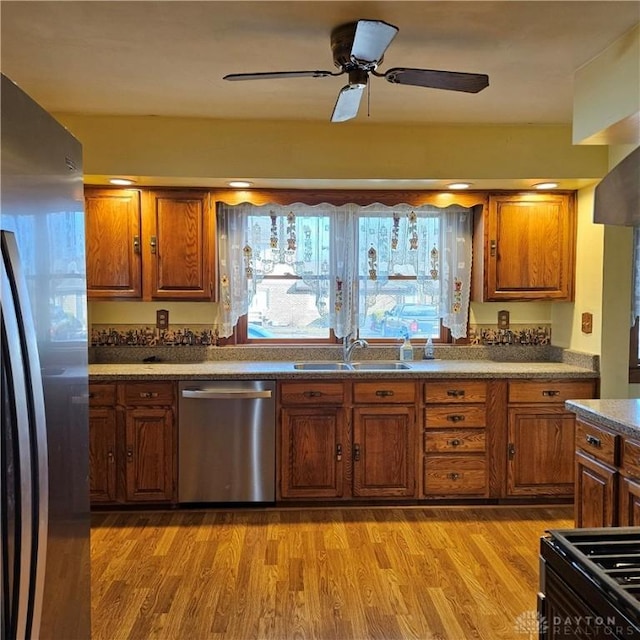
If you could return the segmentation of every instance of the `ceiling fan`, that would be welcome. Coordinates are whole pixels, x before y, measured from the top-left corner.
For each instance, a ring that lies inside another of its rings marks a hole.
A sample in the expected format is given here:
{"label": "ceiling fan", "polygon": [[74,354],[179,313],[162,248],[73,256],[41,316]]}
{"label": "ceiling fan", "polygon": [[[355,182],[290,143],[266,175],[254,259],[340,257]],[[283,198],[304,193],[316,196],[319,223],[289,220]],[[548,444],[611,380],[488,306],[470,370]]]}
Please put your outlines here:
{"label": "ceiling fan", "polygon": [[360,20],[336,27],[331,34],[331,46],[334,63],[339,70],[335,72],[319,70],[245,73],[225,75],[223,79],[233,81],[246,80],[310,77],[327,77],[348,74],[348,83],[340,90],[331,118],[331,122],[342,122],[356,117],[364,90],[368,84],[369,74],[383,78],[392,83],[472,93],[477,93],[489,85],[488,75],[482,74],[398,67],[392,68],[381,74],[375,69],[382,62],[384,53],[398,32],[398,28],[383,21],[369,20]]}

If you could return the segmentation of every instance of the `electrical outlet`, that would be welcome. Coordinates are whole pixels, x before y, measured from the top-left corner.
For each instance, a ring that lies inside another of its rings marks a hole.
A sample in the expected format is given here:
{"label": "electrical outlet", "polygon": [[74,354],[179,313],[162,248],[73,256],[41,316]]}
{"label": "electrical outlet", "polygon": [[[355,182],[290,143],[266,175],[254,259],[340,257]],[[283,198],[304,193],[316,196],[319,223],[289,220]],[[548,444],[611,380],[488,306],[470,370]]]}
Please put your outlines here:
{"label": "electrical outlet", "polygon": [[498,311],[498,320],[497,324],[499,329],[508,329],[510,325],[509,311],[505,310],[500,310],[502,311]]}
{"label": "electrical outlet", "polygon": [[169,325],[169,310],[156,310],[156,327],[161,330],[168,329]]}

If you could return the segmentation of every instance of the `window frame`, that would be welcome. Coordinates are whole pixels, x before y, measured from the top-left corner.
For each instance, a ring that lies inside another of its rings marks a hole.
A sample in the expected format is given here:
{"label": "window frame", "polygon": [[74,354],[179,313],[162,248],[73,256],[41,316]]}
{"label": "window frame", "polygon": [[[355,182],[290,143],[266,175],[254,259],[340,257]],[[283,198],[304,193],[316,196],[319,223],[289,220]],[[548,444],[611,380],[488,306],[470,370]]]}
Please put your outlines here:
{"label": "window frame", "polygon": [[[377,190],[345,190],[323,189],[318,190],[274,189],[239,190],[223,189],[214,189],[211,193],[214,201],[232,205],[247,203],[255,205],[273,204],[287,206],[297,203],[313,206],[324,203],[335,205],[355,204],[365,206],[377,203],[388,206],[407,204],[411,206],[431,205],[441,208],[456,205],[471,209],[482,206],[483,212],[488,205],[488,193],[480,191],[446,192],[407,190],[399,191]],[[336,338],[332,329],[328,338],[307,338],[301,339],[279,338],[248,338],[248,319],[246,315],[240,318],[232,336],[219,344],[254,344],[259,345],[294,344],[339,344],[343,340]],[[467,339],[452,340],[450,330],[444,327],[441,321],[439,338],[435,339],[434,343],[463,344],[469,343]],[[381,338],[366,338],[369,343],[383,345],[393,344],[398,341]],[[418,345],[426,341],[423,339],[417,339],[413,342]],[[396,276],[396,278],[406,278],[406,276]]]}

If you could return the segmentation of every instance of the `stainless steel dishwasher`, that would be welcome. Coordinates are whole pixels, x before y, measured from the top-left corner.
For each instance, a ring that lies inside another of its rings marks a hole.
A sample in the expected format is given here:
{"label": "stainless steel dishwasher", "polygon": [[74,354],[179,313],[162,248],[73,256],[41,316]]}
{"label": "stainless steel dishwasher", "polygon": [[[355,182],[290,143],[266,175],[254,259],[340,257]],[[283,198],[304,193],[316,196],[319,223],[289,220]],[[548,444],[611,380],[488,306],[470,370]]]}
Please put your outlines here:
{"label": "stainless steel dishwasher", "polygon": [[275,498],[275,381],[203,381],[181,382],[179,386],[179,473],[178,494],[180,503],[211,502],[273,502]]}

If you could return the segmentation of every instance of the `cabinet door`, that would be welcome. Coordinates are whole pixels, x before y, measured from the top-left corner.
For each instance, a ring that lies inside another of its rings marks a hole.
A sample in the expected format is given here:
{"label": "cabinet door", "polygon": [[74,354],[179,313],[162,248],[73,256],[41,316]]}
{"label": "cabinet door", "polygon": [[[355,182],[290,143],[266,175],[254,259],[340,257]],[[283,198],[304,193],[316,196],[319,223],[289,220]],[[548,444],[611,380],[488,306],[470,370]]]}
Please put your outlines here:
{"label": "cabinet door", "polygon": [[575,415],[567,412],[561,407],[547,407],[509,408],[508,429],[508,439],[507,494],[513,496],[532,495],[573,496],[574,489]]}
{"label": "cabinet door", "polygon": [[415,412],[413,407],[404,406],[376,407],[358,407],[354,409],[352,456],[353,462],[353,495],[360,497],[416,497],[415,471],[416,465],[416,437]]}
{"label": "cabinet door", "polygon": [[126,460],[126,500],[135,502],[156,501],[172,501],[174,497],[174,422],[172,409],[159,409],[135,408],[126,410],[125,450]]}
{"label": "cabinet door", "polygon": [[283,408],[281,414],[281,457],[280,480],[281,494],[283,498],[336,498],[343,496],[343,457],[346,453],[345,449],[344,412],[342,408]]}
{"label": "cabinet door", "polygon": [[572,196],[547,194],[495,196],[490,197],[487,230],[487,242],[485,258],[486,300],[573,300],[576,221]]}
{"label": "cabinet door", "polygon": [[577,451],[576,456],[576,482],[575,523],[576,527],[585,527],[589,528],[615,526],[617,521],[616,503],[617,485],[617,470]]}
{"label": "cabinet door", "polygon": [[115,190],[86,188],[85,196],[87,292],[89,299],[114,298],[140,298],[142,294],[141,259],[140,247],[141,237],[140,196],[136,190]]}
{"label": "cabinet door", "polygon": [[117,477],[116,462],[116,408],[89,408],[89,466],[90,488],[90,502],[95,503],[108,503],[116,500],[116,481]]}
{"label": "cabinet door", "polygon": [[620,488],[620,501],[619,520],[618,524],[621,526],[629,526],[640,527],[640,480],[625,477],[621,477]]}
{"label": "cabinet door", "polygon": [[213,216],[209,192],[200,191],[153,191],[145,194],[144,206],[145,226],[145,255],[149,257],[149,268],[145,272],[145,282],[151,299],[170,299],[213,300],[214,233]]}

